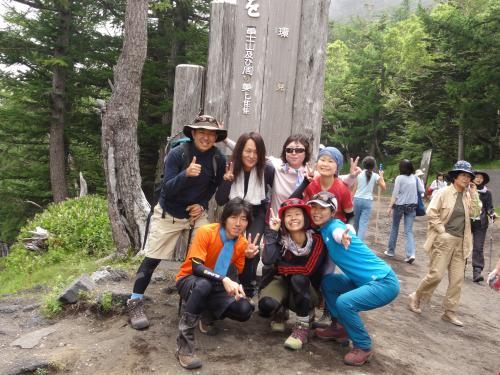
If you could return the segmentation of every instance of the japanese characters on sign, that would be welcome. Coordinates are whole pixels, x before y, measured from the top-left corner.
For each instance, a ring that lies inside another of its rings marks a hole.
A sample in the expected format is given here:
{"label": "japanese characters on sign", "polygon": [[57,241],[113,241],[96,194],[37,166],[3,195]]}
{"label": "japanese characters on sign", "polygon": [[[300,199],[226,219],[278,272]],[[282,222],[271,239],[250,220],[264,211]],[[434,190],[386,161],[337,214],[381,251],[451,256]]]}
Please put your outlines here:
{"label": "japanese characters on sign", "polygon": [[242,74],[244,77],[244,82],[242,85],[242,90],[243,94],[244,92],[242,113],[246,115],[250,114],[251,101],[252,97],[251,92],[252,86],[251,81],[254,71],[254,55],[256,39],[256,27],[252,26],[248,26],[246,31],[245,42],[245,49],[244,64]]}
{"label": "japanese characters on sign", "polygon": [[247,9],[247,13],[249,17],[256,18],[260,17],[260,13],[258,12],[259,4],[256,3],[256,0],[247,0],[246,2],[245,9]]}

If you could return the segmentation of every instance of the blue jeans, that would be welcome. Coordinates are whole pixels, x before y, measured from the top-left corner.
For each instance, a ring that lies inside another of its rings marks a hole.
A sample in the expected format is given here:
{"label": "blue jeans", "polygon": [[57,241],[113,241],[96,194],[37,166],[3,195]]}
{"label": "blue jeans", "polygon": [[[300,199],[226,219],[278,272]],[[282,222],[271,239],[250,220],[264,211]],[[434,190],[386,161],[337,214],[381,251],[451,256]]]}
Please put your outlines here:
{"label": "blue jeans", "polygon": [[372,341],[358,313],[361,311],[366,311],[387,305],[397,297],[400,289],[399,282],[394,272],[392,270],[383,279],[371,281],[366,284],[357,287],[345,274],[329,274],[323,277],[321,288],[328,309],[331,315],[336,318],[344,327],[355,348],[359,348],[367,350],[372,348]]}
{"label": "blue jeans", "polygon": [[373,201],[369,199],[361,198],[354,198],[354,212],[355,218],[354,227],[357,233],[357,237],[363,241],[367,231],[373,205]]}
{"label": "blue jeans", "polygon": [[395,254],[395,250],[397,242],[400,220],[401,222],[401,217],[404,217],[404,229],[406,240],[406,257],[410,257],[415,256],[415,245],[413,233],[412,229],[414,221],[416,216],[416,212],[415,208],[410,209],[402,205],[395,205],[393,209],[392,218],[392,224],[390,236],[388,246],[388,252],[391,254]]}

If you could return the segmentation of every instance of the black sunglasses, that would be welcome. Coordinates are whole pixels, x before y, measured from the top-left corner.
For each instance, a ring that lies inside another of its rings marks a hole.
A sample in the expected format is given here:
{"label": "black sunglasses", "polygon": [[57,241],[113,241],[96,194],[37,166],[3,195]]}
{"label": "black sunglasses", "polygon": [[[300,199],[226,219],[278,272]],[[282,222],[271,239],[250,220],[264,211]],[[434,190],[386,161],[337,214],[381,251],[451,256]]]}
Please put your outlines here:
{"label": "black sunglasses", "polygon": [[281,207],[286,207],[296,205],[304,205],[304,201],[298,198],[292,198],[285,201],[281,204]]}
{"label": "black sunglasses", "polygon": [[219,123],[214,117],[206,115],[200,115],[195,119],[194,123],[204,122],[213,123],[217,125],[219,125]]}
{"label": "black sunglasses", "polygon": [[298,154],[303,153],[305,152],[305,148],[285,148],[285,152],[287,153],[291,153],[291,154],[295,153]]}

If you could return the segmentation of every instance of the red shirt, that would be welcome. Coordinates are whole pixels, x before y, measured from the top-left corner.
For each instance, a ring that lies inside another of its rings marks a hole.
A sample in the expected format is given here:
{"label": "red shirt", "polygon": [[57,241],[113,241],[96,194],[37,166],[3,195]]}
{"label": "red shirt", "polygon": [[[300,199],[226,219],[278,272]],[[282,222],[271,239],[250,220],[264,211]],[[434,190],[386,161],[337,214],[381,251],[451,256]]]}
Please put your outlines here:
{"label": "red shirt", "polygon": [[[337,209],[335,217],[341,220],[342,222],[347,223],[347,221],[344,210],[348,210],[353,209],[353,200],[352,193],[344,182],[337,177],[336,176],[333,183],[327,191],[334,194],[337,200]],[[307,202],[315,194],[323,191],[320,184],[320,176],[316,176],[303,192],[304,200]]]}

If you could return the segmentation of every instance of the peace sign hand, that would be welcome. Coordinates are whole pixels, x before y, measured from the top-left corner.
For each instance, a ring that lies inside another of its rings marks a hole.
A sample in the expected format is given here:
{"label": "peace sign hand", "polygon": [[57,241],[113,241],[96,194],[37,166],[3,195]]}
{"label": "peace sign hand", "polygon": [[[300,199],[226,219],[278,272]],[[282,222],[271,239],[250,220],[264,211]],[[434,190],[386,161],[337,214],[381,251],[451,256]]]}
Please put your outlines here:
{"label": "peace sign hand", "polygon": [[351,242],[352,237],[349,234],[349,228],[346,228],[342,236],[342,240],[341,241],[345,249],[347,250]]}
{"label": "peace sign hand", "polygon": [[196,163],[196,156],[194,156],[190,164],[186,170],[186,175],[189,177],[196,177],[200,175],[201,171],[201,165]]}
{"label": "peace sign hand", "polygon": [[359,156],[357,156],[356,159],[350,158],[350,177],[352,178],[356,178],[362,171],[362,170],[358,165],[359,160]]}
{"label": "peace sign hand", "polygon": [[273,208],[270,208],[270,217],[269,221],[270,229],[272,229],[274,231],[279,231],[281,223],[281,221],[279,217],[275,214]]}
{"label": "peace sign hand", "polygon": [[226,164],[225,173],[223,177],[224,180],[226,181],[230,181],[230,182],[234,181],[233,166],[233,162],[228,163],[230,164]]}
{"label": "peace sign hand", "polygon": [[304,171],[304,178],[309,179],[307,180],[312,181],[314,178],[314,168],[309,164],[311,163],[306,163]]}
{"label": "peace sign hand", "polygon": [[259,248],[258,244],[260,236],[259,232],[255,237],[254,241],[252,241],[252,237],[250,233],[248,236],[248,245],[246,250],[245,251],[245,257],[250,259],[255,257],[259,252]]}

